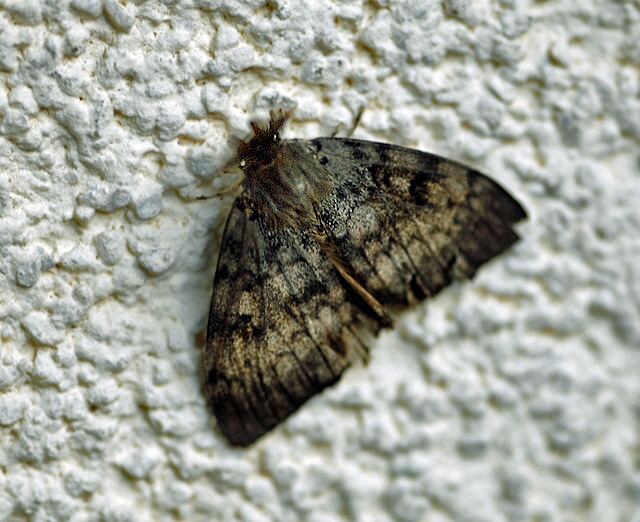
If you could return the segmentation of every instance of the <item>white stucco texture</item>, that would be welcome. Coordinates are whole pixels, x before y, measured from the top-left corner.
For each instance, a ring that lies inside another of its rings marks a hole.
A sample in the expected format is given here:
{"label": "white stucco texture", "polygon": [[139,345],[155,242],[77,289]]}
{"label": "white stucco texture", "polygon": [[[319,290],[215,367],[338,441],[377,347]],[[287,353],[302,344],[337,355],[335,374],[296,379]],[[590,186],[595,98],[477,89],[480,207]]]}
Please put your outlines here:
{"label": "white stucco texture", "polygon": [[[352,0],[0,0],[0,520],[95,522],[221,521],[254,522],[502,522],[640,522],[640,3],[636,0]],[[522,203],[530,217],[517,228],[523,240],[477,273],[403,315],[371,347],[371,362],[350,367],[338,384],[312,399],[296,414],[248,449],[232,449],[217,430],[202,394],[201,360],[212,283],[223,226],[234,195],[226,189],[238,176],[233,163],[238,141],[250,135],[249,121],[265,121],[269,109],[281,107],[292,114],[283,136],[305,138],[334,134],[394,143],[450,157],[491,175]]]}

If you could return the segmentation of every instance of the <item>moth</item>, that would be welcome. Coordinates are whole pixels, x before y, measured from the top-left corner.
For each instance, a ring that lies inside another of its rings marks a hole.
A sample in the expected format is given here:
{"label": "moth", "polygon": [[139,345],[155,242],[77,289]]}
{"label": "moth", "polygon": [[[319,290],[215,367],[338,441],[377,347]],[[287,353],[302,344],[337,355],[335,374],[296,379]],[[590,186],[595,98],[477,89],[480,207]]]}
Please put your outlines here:
{"label": "moth", "polygon": [[204,357],[204,391],[219,428],[232,445],[247,446],[296,411],[309,398],[336,382],[352,360],[367,353],[369,340],[384,327],[392,327],[391,314],[433,296],[456,279],[471,278],[480,266],[519,240],[512,226],[527,216],[520,204],[495,182],[475,170],[445,158],[396,145],[346,138],[282,139],[280,135],[286,116],[272,112],[267,129],[252,122],[253,136],[238,147],[238,161],[244,173],[241,192],[230,211],[223,236],[211,301]]}

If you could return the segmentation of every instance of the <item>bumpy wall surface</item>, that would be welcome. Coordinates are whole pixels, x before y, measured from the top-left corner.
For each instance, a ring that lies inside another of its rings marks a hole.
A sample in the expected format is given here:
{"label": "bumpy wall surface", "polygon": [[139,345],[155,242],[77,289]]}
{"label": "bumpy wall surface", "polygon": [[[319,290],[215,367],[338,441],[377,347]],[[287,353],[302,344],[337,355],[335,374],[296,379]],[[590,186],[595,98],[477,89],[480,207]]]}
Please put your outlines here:
{"label": "bumpy wall surface", "polygon": [[[640,521],[640,32],[640,4],[636,1],[407,0],[403,1],[225,0],[0,0],[0,520],[89,522],[228,521],[264,522]],[[201,392],[201,354],[217,251],[232,195],[197,200],[231,185],[236,176],[228,165],[253,119],[263,120],[272,106],[292,113],[283,135],[302,138],[349,133],[361,108],[365,108],[353,136],[427,150],[472,165],[500,182],[525,205],[530,217],[518,229],[523,241],[482,269],[473,281],[453,285],[437,297],[396,318],[397,327],[379,337],[368,364],[349,369],[339,384],[311,400],[300,412],[246,450],[231,449],[214,426]]]}

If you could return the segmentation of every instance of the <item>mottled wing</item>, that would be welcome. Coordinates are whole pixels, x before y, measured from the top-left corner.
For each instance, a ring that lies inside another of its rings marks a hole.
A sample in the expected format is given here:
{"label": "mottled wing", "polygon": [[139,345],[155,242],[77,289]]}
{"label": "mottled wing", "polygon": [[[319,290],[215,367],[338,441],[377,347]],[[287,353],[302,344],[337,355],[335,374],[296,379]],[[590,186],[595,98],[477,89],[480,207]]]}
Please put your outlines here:
{"label": "mottled wing", "polygon": [[[207,344],[204,359],[206,397],[216,417],[219,428],[232,444],[247,445],[286,418],[309,398],[337,380],[349,363],[348,354],[354,350],[362,352],[364,347],[358,335],[378,332],[377,322],[366,315],[353,303],[357,301],[315,241],[303,231],[281,230],[276,234],[266,231],[260,220],[247,218],[241,196],[236,201],[227,222],[216,273],[207,332]],[[364,326],[356,333],[355,327]]]}
{"label": "mottled wing", "polygon": [[327,231],[331,234],[341,256],[357,281],[387,307],[399,309],[436,293],[455,279],[472,277],[479,266],[505,250],[518,239],[512,225],[527,216],[524,210],[502,187],[479,172],[447,159],[415,150],[387,144],[349,139],[319,138],[311,141],[318,163],[323,166],[335,187],[333,196],[326,199],[321,209],[321,218]]}

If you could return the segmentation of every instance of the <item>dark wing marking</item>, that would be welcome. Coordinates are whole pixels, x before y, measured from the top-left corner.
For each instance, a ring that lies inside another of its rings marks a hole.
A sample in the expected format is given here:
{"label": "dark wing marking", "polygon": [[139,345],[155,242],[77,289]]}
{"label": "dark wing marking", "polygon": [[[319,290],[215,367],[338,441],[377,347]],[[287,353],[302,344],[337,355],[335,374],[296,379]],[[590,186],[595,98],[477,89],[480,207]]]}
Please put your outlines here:
{"label": "dark wing marking", "polygon": [[[282,421],[313,395],[337,381],[349,362],[348,353],[365,349],[359,335],[378,332],[377,321],[363,312],[357,304],[358,298],[344,282],[317,243],[303,230],[279,230],[277,235],[266,230],[259,219],[248,218],[243,210],[245,205],[241,196],[236,201],[228,219],[223,238],[213,291],[207,333],[207,344],[204,359],[205,381],[205,395],[217,419],[219,428],[233,445],[247,445]],[[363,325],[359,332],[353,329]]]}
{"label": "dark wing marking", "polygon": [[320,218],[335,244],[340,255],[356,280],[384,305],[398,309],[437,293],[454,279],[472,277],[479,266],[505,250],[519,238],[511,226],[526,217],[524,210],[503,188],[479,172],[447,159],[415,150],[387,144],[349,139],[319,138],[310,142],[317,153],[317,161],[323,166],[336,189],[321,207]]}

